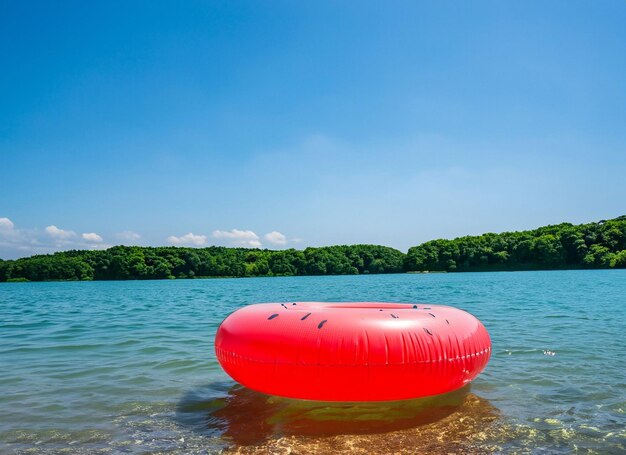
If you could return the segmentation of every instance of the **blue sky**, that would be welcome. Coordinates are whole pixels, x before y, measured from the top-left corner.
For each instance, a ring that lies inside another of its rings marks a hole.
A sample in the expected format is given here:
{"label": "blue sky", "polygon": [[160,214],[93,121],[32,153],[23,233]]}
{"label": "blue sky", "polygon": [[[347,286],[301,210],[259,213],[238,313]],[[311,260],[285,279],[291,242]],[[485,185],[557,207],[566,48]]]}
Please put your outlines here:
{"label": "blue sky", "polygon": [[70,248],[101,248],[115,244],[168,245],[239,245],[278,248],[361,243],[382,244],[404,249],[430,239],[528,228],[564,221],[577,223],[615,217],[626,213],[626,1],[498,2],[193,2],[0,2],[0,259]]}

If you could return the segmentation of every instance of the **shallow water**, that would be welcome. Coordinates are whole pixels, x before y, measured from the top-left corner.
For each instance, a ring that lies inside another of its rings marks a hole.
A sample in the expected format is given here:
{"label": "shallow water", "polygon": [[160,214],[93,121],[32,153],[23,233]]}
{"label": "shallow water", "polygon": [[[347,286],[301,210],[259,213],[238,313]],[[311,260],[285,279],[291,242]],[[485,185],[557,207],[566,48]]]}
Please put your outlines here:
{"label": "shallow water", "polygon": [[[129,282],[1,283],[0,288],[0,453],[37,453],[212,453],[222,451],[237,453],[333,453],[350,450],[355,453],[472,453],[493,452],[540,453],[622,453],[626,452],[626,270],[577,271],[229,279]],[[255,302],[299,300],[341,301],[362,300],[439,303],[463,307],[481,319],[492,336],[493,356],[486,370],[468,387],[444,396],[400,402],[334,404],[298,401],[266,396],[236,385],[221,371],[213,352],[213,338],[220,321],[239,306]]]}

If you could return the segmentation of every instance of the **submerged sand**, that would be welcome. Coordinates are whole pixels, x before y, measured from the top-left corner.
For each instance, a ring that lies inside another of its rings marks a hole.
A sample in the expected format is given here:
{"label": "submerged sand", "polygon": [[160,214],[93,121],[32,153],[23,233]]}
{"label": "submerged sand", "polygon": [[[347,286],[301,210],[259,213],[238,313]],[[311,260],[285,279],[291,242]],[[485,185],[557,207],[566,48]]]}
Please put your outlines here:
{"label": "submerged sand", "polygon": [[326,403],[291,400],[263,395],[242,387],[235,387],[218,403],[213,402],[205,415],[205,426],[221,429],[221,438],[227,445],[223,452],[229,454],[309,454],[313,453],[328,454],[348,453],[363,454],[413,454],[418,453],[443,454],[482,453],[503,449],[493,441],[500,441],[511,428],[505,429],[498,410],[486,400],[470,392],[469,387],[441,396],[407,401],[379,403]]}
{"label": "submerged sand", "polygon": [[485,446],[485,441],[491,437],[495,431],[494,425],[498,419],[498,411],[487,402],[472,394],[466,394],[460,407],[439,420],[421,424],[415,422],[418,426],[384,433],[366,434],[347,434],[314,436],[296,435],[287,435],[276,438],[271,438],[255,445],[233,445],[224,452],[231,454],[248,454],[261,453],[284,454],[309,454],[313,453],[330,454],[344,453],[367,454],[406,454],[425,453],[436,454],[488,452],[499,448]]}

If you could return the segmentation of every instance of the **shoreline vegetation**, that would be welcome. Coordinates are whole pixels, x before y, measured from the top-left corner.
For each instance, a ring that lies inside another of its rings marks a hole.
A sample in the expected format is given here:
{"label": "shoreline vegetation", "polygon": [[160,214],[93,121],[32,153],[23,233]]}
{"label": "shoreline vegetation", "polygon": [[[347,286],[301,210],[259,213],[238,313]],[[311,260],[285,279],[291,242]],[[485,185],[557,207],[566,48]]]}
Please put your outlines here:
{"label": "shoreline vegetation", "polygon": [[215,246],[203,248],[118,246],[103,250],[73,250],[12,260],[0,260],[0,282],[39,281],[116,280],[282,276],[452,272],[626,268],[626,215],[614,219],[578,225],[568,223],[546,226],[533,230],[461,237],[450,240],[441,239],[429,241],[409,249],[406,254],[391,247],[372,245],[329,246],[316,248],[277,250],[219,247]]}

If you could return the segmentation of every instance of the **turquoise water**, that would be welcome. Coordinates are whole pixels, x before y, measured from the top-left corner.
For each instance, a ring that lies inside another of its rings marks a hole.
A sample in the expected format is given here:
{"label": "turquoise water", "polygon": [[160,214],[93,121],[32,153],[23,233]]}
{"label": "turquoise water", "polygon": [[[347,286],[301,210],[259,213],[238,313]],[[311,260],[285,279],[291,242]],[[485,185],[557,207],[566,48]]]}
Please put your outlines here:
{"label": "turquoise water", "polygon": [[[411,452],[420,448],[434,453],[458,450],[533,453],[624,453],[626,449],[626,270],[576,271],[270,278],[121,282],[0,283],[0,452],[32,453],[61,452],[145,453],[152,450],[170,453],[213,453],[221,450],[246,452],[269,447],[276,452],[337,451],[350,445]],[[492,336],[493,354],[489,366],[469,388],[439,398],[396,403],[331,405],[267,397],[237,386],[221,371],[213,352],[213,338],[220,321],[239,306],[257,302],[302,300],[341,301],[360,300],[441,303],[466,309],[482,320]],[[423,447],[427,435],[433,431],[447,437]],[[387,438],[394,434],[397,448]]]}

